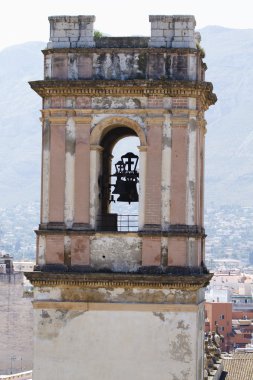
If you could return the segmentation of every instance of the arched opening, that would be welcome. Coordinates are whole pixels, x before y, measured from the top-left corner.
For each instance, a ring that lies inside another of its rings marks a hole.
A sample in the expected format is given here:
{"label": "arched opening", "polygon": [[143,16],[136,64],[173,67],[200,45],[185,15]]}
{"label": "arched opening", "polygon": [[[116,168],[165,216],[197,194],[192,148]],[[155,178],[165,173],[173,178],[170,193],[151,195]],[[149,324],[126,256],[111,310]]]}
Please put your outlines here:
{"label": "arched opening", "polygon": [[116,126],[105,134],[100,144],[103,149],[101,167],[101,172],[99,179],[100,207],[97,223],[97,229],[107,231],[134,231],[138,230],[138,226],[139,182],[139,152],[137,146],[141,144],[135,130],[125,126]]}

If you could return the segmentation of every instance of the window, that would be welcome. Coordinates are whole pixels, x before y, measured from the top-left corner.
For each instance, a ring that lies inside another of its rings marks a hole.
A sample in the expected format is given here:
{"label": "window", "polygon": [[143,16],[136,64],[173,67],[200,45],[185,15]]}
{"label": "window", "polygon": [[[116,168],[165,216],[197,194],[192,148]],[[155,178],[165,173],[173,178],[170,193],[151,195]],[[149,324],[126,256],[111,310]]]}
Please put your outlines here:
{"label": "window", "polygon": [[223,314],[221,315],[220,316],[220,320],[224,320],[225,318]]}

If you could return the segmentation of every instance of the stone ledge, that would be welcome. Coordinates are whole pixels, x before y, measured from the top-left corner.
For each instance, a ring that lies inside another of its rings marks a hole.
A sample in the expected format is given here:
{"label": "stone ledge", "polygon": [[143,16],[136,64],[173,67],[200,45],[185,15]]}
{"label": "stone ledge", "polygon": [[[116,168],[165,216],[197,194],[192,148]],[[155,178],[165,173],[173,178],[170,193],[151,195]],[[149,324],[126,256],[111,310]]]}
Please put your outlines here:
{"label": "stone ledge", "polygon": [[[105,53],[121,53],[125,52],[127,53],[132,52],[143,53],[160,54],[166,53],[182,55],[195,54],[200,54],[201,56],[201,51],[197,48],[186,47],[182,48],[154,47],[142,47],[142,44],[146,43],[146,40],[140,42],[140,46],[126,46],[126,41],[123,46],[116,46],[116,39],[122,37],[102,37],[101,39],[101,43],[94,39],[96,46],[92,47],[85,47],[85,49],[80,47],[58,48],[48,47],[42,50],[42,52],[45,56],[50,55],[54,53],[80,53],[84,54]],[[132,42],[128,41],[128,43],[133,45],[137,44],[137,37],[132,37],[133,41]],[[106,40],[102,40],[107,38],[108,43],[113,46],[104,46]],[[111,42],[109,43],[109,38],[113,38]]]}
{"label": "stone ledge", "polygon": [[83,22],[90,23],[95,22],[96,18],[94,15],[80,15],[76,16],[64,15],[56,15],[54,16],[49,16],[48,19],[50,21],[58,22],[62,23],[63,22],[67,23],[66,27],[67,25],[68,27],[69,23],[74,23]]}
{"label": "stone ledge", "polygon": [[[63,273],[49,272],[40,271],[28,272],[24,273],[28,279],[33,285],[38,287],[59,286],[69,286],[89,288],[139,288],[168,289],[197,290],[206,287],[209,283],[213,275],[208,273],[204,274],[198,267],[198,274],[193,272],[191,275],[189,270],[187,274],[179,273],[179,268],[177,268],[179,274],[174,274],[172,269],[167,273],[163,272],[154,274],[143,272],[146,267],[142,268],[142,273],[102,273],[98,272],[82,273],[67,272]],[[186,268],[181,267],[182,272],[184,272]],[[151,270],[154,267],[150,267]]]}
{"label": "stone ledge", "polygon": [[150,37],[102,37],[100,38],[94,39],[96,48],[147,48]]}
{"label": "stone ledge", "polygon": [[213,92],[213,86],[211,82],[197,81],[163,80],[121,80],[94,80],[49,80],[33,81],[29,82],[32,89],[42,97],[53,96],[83,95],[90,96],[144,96],[169,96],[174,97],[178,96],[185,97],[202,97],[208,106],[215,104],[217,98]]}
{"label": "stone ledge", "polygon": [[36,235],[89,235],[87,236],[102,235],[100,236],[106,235],[111,237],[122,236],[154,236],[169,237],[180,236],[198,238],[204,238],[207,236],[204,228],[196,225],[191,226],[185,225],[170,225],[165,229],[158,228],[154,226],[149,225],[150,228],[136,231],[107,231],[97,230],[83,226],[78,227],[74,225],[73,228],[57,228],[57,226],[51,227],[44,225],[40,225],[39,230],[35,230]]}
{"label": "stone ledge", "polygon": [[136,303],[130,302],[113,302],[77,301],[66,301],[38,300],[34,300],[33,303],[33,309],[51,309],[62,310],[97,311],[120,311],[151,312],[155,313],[159,317],[158,313],[173,312],[198,312],[200,304],[194,304],[179,303],[175,304],[157,303],[153,302],[143,303],[136,300]]}

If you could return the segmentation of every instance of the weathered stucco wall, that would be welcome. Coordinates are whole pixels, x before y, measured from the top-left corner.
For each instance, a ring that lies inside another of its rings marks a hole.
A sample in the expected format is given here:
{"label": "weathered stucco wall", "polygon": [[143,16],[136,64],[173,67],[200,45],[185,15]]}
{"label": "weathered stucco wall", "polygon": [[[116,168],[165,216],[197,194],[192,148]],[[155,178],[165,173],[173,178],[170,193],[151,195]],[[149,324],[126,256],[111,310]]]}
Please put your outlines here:
{"label": "weathered stucco wall", "polygon": [[97,49],[93,48],[92,50],[80,51],[66,51],[56,52],[52,55],[51,50],[45,50],[45,79],[59,79],[64,80],[68,79],[73,80],[83,79],[106,80],[146,79],[179,80],[200,80],[199,75],[203,75],[204,66],[199,73],[196,68],[201,65],[201,54],[197,49],[177,51],[169,51],[166,49],[159,49],[159,54],[153,48],[130,48],[126,49],[110,48],[103,48]]}
{"label": "weathered stucco wall", "polygon": [[135,271],[141,266],[141,262],[142,242],[140,237],[132,237],[124,235],[118,236],[106,234],[108,235],[105,236],[97,234],[91,239],[90,250],[90,263],[93,268],[97,269],[110,269],[114,271]]}
{"label": "weathered stucco wall", "polygon": [[66,232],[59,235],[53,233],[45,237],[43,233],[37,238],[39,242],[38,247],[37,264],[42,267],[46,264],[56,264],[68,266],[75,265],[88,265],[95,270],[99,270],[103,269],[122,272],[127,271],[136,271],[141,265],[150,266],[161,266],[163,267],[172,266],[185,267],[183,266],[197,267],[201,264],[202,256],[202,238],[191,236],[177,236],[163,237],[155,236],[155,237],[132,233],[126,234],[121,234],[117,232],[108,234],[102,234],[98,232],[90,237],[85,233],[79,232],[71,235]]}
{"label": "weathered stucco wall", "polygon": [[[47,378],[66,380],[74,376],[75,380],[87,379],[126,380],[132,379],[145,380],[153,379],[168,380],[202,380],[201,374],[203,365],[197,342],[203,342],[203,305],[187,307],[179,306],[139,305],[105,304],[87,304],[85,310],[81,309],[75,303],[72,309],[44,309],[35,311],[36,329],[34,376],[36,380],[43,380]],[[41,363],[48,363],[43,369],[43,376],[40,370]],[[71,346],[71,351],[65,348]]]}

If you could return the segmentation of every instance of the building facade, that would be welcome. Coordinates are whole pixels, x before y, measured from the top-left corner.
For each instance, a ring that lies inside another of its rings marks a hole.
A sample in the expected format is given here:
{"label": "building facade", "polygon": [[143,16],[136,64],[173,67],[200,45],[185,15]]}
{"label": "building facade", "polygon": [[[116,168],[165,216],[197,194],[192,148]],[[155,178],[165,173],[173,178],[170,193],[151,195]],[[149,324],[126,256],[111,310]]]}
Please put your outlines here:
{"label": "building facade", "polygon": [[[75,370],[75,379],[184,379],[199,380],[203,378],[204,347],[204,289],[211,277],[204,265],[203,193],[205,122],[204,113],[216,100],[211,83],[204,81],[206,66],[203,60],[203,50],[199,47],[200,36],[195,30],[194,16],[150,16],[151,37],[108,37],[94,38],[93,27],[95,16],[50,16],[50,41],[44,51],[44,81],[30,82],[31,87],[42,97],[42,177],[41,220],[37,235],[37,254],[36,271],[26,274],[35,287],[34,311],[35,315],[34,380],[41,380],[46,378],[69,379]],[[111,210],[111,204],[115,202],[138,203],[138,219],[133,229],[131,222],[121,228],[119,215]],[[112,168],[112,150],[120,139],[135,135],[139,141],[139,156],[127,151]]]}
{"label": "building facade", "polygon": [[1,340],[0,341],[0,375],[13,373],[31,369],[33,362],[33,309],[31,303],[31,292],[28,298],[24,287],[24,282],[25,278],[23,272],[18,272],[14,271],[13,258],[6,254],[0,256],[0,308],[1,312],[0,331]]}
{"label": "building facade", "polygon": [[232,335],[232,303],[214,302],[206,302],[205,307],[207,320],[206,327],[206,332],[211,332],[216,331],[216,328],[218,328],[219,332],[223,337],[223,339],[221,343],[221,347],[222,351],[230,352],[233,348]]}

